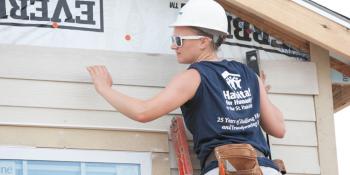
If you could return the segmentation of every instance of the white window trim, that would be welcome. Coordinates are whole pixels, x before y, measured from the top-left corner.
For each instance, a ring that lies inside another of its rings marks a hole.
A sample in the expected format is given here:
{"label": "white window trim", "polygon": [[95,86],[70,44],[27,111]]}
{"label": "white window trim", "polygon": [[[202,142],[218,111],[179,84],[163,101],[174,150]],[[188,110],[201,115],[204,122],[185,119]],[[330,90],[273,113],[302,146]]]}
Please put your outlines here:
{"label": "white window trim", "polygon": [[140,169],[141,175],[152,175],[152,160],[150,152],[140,152],[118,151],[89,150],[73,149],[63,149],[45,148],[23,147],[16,147],[0,146],[0,159],[17,160],[32,160],[55,161],[85,162],[113,163],[121,163],[140,164]]}

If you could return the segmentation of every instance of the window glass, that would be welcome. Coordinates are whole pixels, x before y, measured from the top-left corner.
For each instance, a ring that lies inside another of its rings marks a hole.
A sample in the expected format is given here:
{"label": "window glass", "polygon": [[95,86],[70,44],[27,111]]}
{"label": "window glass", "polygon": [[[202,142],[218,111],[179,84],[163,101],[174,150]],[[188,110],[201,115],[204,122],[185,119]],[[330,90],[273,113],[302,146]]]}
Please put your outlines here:
{"label": "window glass", "polygon": [[104,163],[82,162],[56,161],[50,161],[28,160],[0,160],[0,175],[141,175],[140,170],[140,164],[134,164],[112,163]]}

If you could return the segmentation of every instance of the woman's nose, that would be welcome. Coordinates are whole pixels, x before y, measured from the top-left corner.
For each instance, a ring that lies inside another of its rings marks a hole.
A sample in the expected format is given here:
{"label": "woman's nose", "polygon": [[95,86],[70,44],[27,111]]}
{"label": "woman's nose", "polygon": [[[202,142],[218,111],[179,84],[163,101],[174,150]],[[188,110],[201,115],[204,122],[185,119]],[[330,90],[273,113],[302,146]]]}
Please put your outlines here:
{"label": "woman's nose", "polygon": [[176,50],[178,48],[174,42],[171,43],[171,48],[172,50]]}

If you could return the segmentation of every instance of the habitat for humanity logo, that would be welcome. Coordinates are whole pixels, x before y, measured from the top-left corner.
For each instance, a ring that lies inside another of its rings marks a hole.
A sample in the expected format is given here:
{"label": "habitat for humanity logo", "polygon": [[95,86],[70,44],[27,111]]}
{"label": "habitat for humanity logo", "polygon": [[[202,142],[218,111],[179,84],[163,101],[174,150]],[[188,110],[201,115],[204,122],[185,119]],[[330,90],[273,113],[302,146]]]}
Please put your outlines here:
{"label": "habitat for humanity logo", "polygon": [[103,32],[103,0],[0,0],[0,25],[21,26],[25,27],[27,26],[34,27],[55,28],[75,30],[91,31],[98,32]]}
{"label": "habitat for humanity logo", "polygon": [[226,81],[229,86],[234,90],[237,90],[237,86],[240,90],[241,88],[241,84],[240,86],[241,80],[241,76],[238,74],[233,74],[226,71],[225,70],[222,74],[222,76]]}
{"label": "habitat for humanity logo", "polygon": [[223,89],[223,96],[225,100],[227,109],[233,111],[238,111],[250,109],[253,107],[252,102],[252,96],[250,88],[248,87],[244,90],[241,86],[241,82],[242,80],[240,75],[238,74],[233,74],[226,71],[224,71],[221,75],[226,81],[230,88],[229,90]]}

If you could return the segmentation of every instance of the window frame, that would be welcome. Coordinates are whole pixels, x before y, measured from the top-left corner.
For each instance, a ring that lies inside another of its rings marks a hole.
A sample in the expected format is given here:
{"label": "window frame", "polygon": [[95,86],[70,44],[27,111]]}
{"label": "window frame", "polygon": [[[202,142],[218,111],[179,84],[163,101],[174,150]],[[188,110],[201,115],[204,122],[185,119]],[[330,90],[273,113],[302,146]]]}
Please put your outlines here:
{"label": "window frame", "polygon": [[32,160],[53,161],[76,162],[81,162],[86,163],[90,162],[99,163],[109,163],[132,164],[140,164],[140,171],[141,175],[152,175],[152,157],[150,152],[141,152],[121,151],[99,150],[70,149],[47,148],[25,147],[0,146],[0,160]]}

